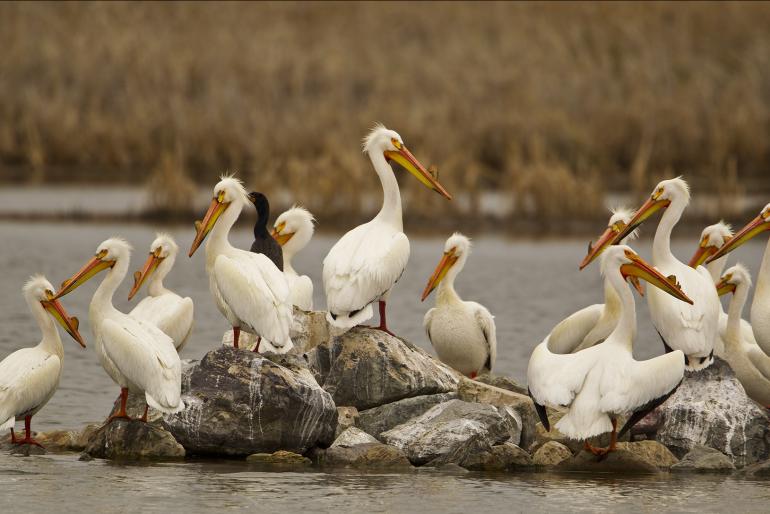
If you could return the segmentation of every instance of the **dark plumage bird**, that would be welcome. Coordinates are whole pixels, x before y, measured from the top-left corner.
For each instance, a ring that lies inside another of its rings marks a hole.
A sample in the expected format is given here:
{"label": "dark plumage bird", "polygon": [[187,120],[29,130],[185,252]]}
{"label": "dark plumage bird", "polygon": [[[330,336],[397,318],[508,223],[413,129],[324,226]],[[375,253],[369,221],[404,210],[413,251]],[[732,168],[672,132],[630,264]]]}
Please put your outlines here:
{"label": "dark plumage bird", "polygon": [[283,271],[283,255],[281,246],[271,235],[267,228],[269,217],[269,203],[267,198],[264,194],[257,192],[251,192],[248,196],[249,200],[254,204],[258,215],[254,228],[254,235],[255,239],[250,248],[251,252],[263,254],[271,260],[279,270]]}

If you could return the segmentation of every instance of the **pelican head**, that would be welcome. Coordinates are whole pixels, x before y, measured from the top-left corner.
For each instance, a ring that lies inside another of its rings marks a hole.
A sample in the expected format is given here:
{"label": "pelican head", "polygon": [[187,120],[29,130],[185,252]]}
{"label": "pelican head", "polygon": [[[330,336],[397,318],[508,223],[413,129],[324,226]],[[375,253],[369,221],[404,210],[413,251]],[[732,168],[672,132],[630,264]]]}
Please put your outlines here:
{"label": "pelican head", "polygon": [[767,204],[762,210],[758,216],[752,220],[742,228],[727,242],[707,260],[707,264],[727,254],[751,239],[756,236],[770,229],[770,204]]}
{"label": "pelican head", "polygon": [[744,286],[750,288],[752,284],[751,274],[745,266],[739,263],[738,263],[727,270],[722,276],[720,280],[716,285],[718,293],[721,296],[730,293],[734,293],[738,287]]}
{"label": "pelican head", "polygon": [[224,211],[234,203],[241,208],[248,201],[248,194],[240,180],[232,176],[224,176],[216,185],[213,190],[213,198],[207,211],[202,221],[195,223],[196,229],[196,235],[189,252],[189,256],[191,257],[212,229]]}
{"label": "pelican head", "polygon": [[84,348],[86,347],[84,340],[78,330],[79,322],[77,318],[69,316],[60,301],[55,298],[53,285],[42,275],[36,275],[31,277],[24,286],[22,290],[25,298],[27,302],[31,307],[39,303],[45,311],[49,313],[65,330],[70,336]]}
{"label": "pelican head", "polygon": [[134,273],[134,278],[135,282],[129,294],[128,299],[131,300],[139,290],[143,284],[157,269],[164,261],[172,263],[176,257],[178,250],[178,246],[173,238],[168,233],[156,233],[156,239],[150,244],[150,253],[142,269]]}
{"label": "pelican head", "polygon": [[[599,237],[596,244],[589,243],[588,252],[580,266],[581,271],[586,266],[600,253],[609,245],[614,241],[617,234],[624,230],[632,218],[634,213],[633,211],[624,207],[619,207],[612,210],[612,214],[608,222],[606,230]],[[638,238],[638,230],[633,230],[623,240],[617,241],[621,243],[625,240],[632,240]]]}
{"label": "pelican head", "polygon": [[468,237],[460,233],[455,233],[445,241],[443,256],[440,261],[429,280],[422,294],[421,301],[425,300],[447,275],[452,269],[456,273],[463,268],[471,249],[471,243]]}
{"label": "pelican head", "polygon": [[75,275],[63,282],[61,288],[54,298],[59,298],[73,291],[99,273],[104,270],[113,268],[118,262],[127,262],[130,257],[131,247],[128,242],[121,238],[117,237],[113,237],[104,241],[98,246],[95,254]]}
{"label": "pelican head", "polygon": [[438,181],[412,154],[405,145],[400,135],[396,132],[385,127],[378,123],[363,140],[363,151],[371,156],[382,154],[386,160],[396,162],[408,171],[427,187],[437,192],[451,201],[452,197]]}
{"label": "pelican head", "polygon": [[650,264],[645,261],[632,249],[626,245],[617,245],[607,248],[601,262],[601,273],[606,275],[616,269],[620,271],[621,276],[625,279],[636,277],[645,281],[651,285],[660,289],[680,300],[690,304],[694,303],[682,290],[674,277],[665,277]]}
{"label": "pelican head", "polygon": [[295,205],[290,209],[284,212],[275,220],[273,229],[271,235],[283,248],[284,253],[293,254],[297,253],[308,244],[312,237],[314,232],[314,224],[315,220],[313,216],[307,209]]}
{"label": "pelican head", "polygon": [[733,233],[730,225],[720,220],[718,223],[705,227],[702,232],[698,248],[689,262],[689,266],[696,268],[703,263],[709,257],[715,253],[732,237]]}

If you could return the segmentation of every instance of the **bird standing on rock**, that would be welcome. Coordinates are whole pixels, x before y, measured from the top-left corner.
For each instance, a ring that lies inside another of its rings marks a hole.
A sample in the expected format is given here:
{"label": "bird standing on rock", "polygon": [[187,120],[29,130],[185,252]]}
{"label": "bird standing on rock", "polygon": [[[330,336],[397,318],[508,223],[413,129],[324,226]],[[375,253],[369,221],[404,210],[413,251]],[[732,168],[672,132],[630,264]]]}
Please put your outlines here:
{"label": "bird standing on rock", "polygon": [[284,261],[282,247],[270,234],[267,228],[270,212],[269,202],[267,198],[264,194],[257,192],[252,192],[248,194],[248,198],[254,205],[257,212],[257,219],[254,226],[254,240],[249,251],[256,253],[262,254],[269,258],[281,272],[284,268]]}
{"label": "bird standing on rock", "polygon": [[293,266],[292,259],[298,253],[310,242],[314,232],[314,217],[308,210],[295,205],[290,209],[281,214],[275,221],[271,236],[282,246],[284,265],[284,272],[291,290],[291,300],[294,305],[303,310],[310,311],[313,307],[313,293],[314,289],[312,281],[308,275],[298,275]]}

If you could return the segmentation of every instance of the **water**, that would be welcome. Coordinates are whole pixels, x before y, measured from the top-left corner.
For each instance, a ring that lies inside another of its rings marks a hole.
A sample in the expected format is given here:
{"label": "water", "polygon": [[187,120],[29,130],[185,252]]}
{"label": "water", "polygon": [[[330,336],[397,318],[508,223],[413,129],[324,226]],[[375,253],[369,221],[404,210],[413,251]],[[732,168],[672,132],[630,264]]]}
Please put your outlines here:
{"label": "water", "polygon": [[[122,513],[140,507],[145,512],[232,508],[244,509],[362,512],[422,511],[426,512],[603,510],[762,511],[770,496],[765,483],[725,476],[702,477],[667,475],[637,478],[601,476],[537,474],[447,474],[424,470],[406,474],[369,474],[356,471],[288,473],[266,472],[242,462],[197,462],[145,465],[122,465],[101,461],[79,462],[76,455],[51,455],[23,458],[0,454],[0,512],[49,511],[59,508],[65,499],[70,508]],[[497,371],[523,382],[529,354],[555,324],[579,308],[601,301],[602,291],[597,264],[579,273],[576,268],[586,249],[584,240],[517,241],[480,236],[456,287],[463,297],[484,303],[496,317],[499,344]],[[39,340],[39,333],[19,292],[30,273],[44,273],[55,286],[71,275],[92,255],[98,243],[112,235],[122,235],[136,247],[131,269],[139,269],[155,234],[150,226],[76,223],[0,223],[0,271],[0,357]],[[34,429],[42,431],[76,427],[104,418],[118,392],[90,350],[80,350],[77,344],[64,336],[65,360],[60,389],[48,405],[34,418]],[[442,253],[443,238],[412,238],[412,253],[408,269],[389,300],[389,323],[392,330],[431,352],[430,345],[422,329],[422,317],[435,300],[419,301],[420,293]],[[228,326],[210,300],[202,250],[191,259],[181,255],[166,284],[195,302],[196,326],[182,358],[198,358],[217,345]],[[337,238],[319,234],[296,260],[296,268],[312,277],[316,286],[316,306],[322,307],[321,260]],[[638,359],[660,354],[663,348],[651,325],[645,302],[637,302],[639,334],[635,350]],[[99,276],[62,300],[67,310],[81,319],[81,331],[88,343],[91,337],[86,308],[100,280]],[[753,241],[735,253],[755,274],[764,248],[763,241]],[[680,239],[673,244],[673,251],[686,261],[698,242]],[[132,306],[126,299],[131,285],[127,279],[116,296],[116,307],[127,312]],[[193,229],[170,229],[185,252],[193,238]],[[252,238],[245,226],[231,234],[233,244],[247,248]],[[643,239],[634,245],[644,257],[649,257],[650,240]]]}

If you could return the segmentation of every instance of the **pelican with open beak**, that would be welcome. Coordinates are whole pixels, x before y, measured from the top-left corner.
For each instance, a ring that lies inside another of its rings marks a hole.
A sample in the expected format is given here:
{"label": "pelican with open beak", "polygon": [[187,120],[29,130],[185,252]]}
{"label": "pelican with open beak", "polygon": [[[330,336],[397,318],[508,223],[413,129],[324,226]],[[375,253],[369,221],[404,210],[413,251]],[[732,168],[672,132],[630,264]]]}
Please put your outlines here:
{"label": "pelican with open beak", "polygon": [[[54,298],[53,287],[45,277],[39,275],[30,278],[23,288],[23,295],[42,333],[42,339],[35,347],[23,348],[12,353],[0,362],[0,429],[10,429],[12,444],[22,444],[41,445],[32,437],[31,418],[47,404],[57,390],[62,370],[64,351],[56,322],[84,349],[85,343],[78,330],[78,319],[68,315],[62,304]],[[14,432],[14,426],[17,419],[24,419],[26,432],[24,439],[17,439]]]}
{"label": "pelican with open beak", "polygon": [[496,329],[494,318],[485,306],[475,302],[463,301],[454,289],[455,278],[463,269],[471,248],[470,239],[459,233],[454,233],[445,243],[442,258],[428,282],[422,294],[422,302],[438,287],[436,306],[426,313],[423,324],[429,339],[441,361],[472,379],[482,373],[491,372],[495,363],[497,350]]}
{"label": "pelican with open beak", "polygon": [[364,151],[369,157],[382,185],[384,197],[381,209],[374,219],[347,232],[332,248],[324,260],[323,267],[323,280],[327,303],[327,319],[335,334],[340,334],[373,317],[373,303],[378,302],[380,318],[378,329],[388,332],[386,316],[386,302],[391,290],[404,271],[410,255],[409,240],[403,232],[401,198],[398,183],[389,162],[396,162],[419,180],[422,184],[451,201],[451,196],[432,174],[409,151],[398,133],[378,124],[364,139]]}
{"label": "pelican with open beak", "polygon": [[[638,361],[633,358],[633,342],[636,332],[636,320],[634,298],[626,279],[635,275],[656,289],[685,305],[691,305],[692,301],[674,280],[667,278],[627,246],[617,245],[606,249],[602,258],[602,271],[620,299],[620,315],[618,323],[603,343],[572,354],[555,354],[549,348],[549,336],[535,348],[529,362],[527,374],[529,391],[544,428],[550,431],[550,423],[544,406],[563,407],[568,411],[555,426],[569,438],[586,441],[586,448],[599,456],[615,449],[617,438],[621,436],[650,411],[668,398],[682,380],[685,366],[684,354],[678,350],[649,360]],[[594,448],[586,440],[611,431],[610,446],[605,449]],[[621,431],[617,432],[617,417],[627,413],[632,413]]]}

